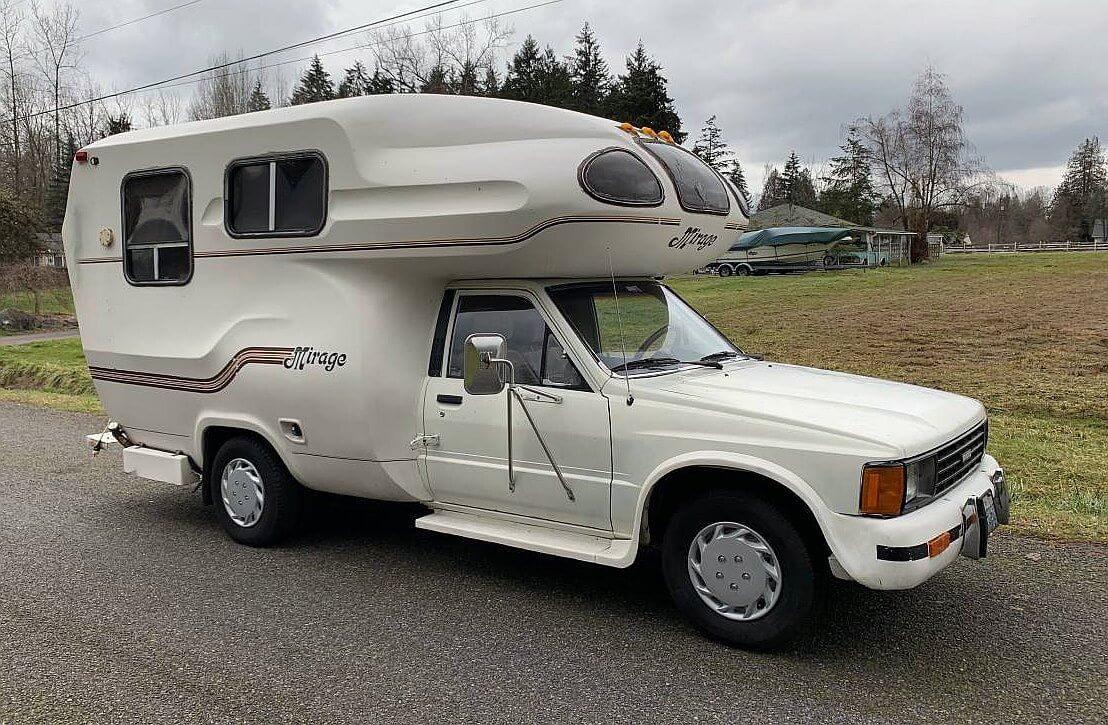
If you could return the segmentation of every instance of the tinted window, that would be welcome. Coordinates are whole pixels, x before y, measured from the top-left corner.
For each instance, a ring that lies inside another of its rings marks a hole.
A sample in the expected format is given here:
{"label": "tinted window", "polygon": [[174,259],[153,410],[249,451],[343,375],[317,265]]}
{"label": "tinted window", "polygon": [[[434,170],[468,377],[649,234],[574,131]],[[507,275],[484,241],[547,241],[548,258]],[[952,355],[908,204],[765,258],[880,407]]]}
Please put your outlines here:
{"label": "tinted window", "polygon": [[627,150],[613,149],[592,156],[584,163],[580,176],[581,184],[589,194],[603,201],[633,205],[656,205],[662,202],[663,196],[662,188],[657,178],[644,162]]}
{"label": "tinted window", "polygon": [[124,270],[126,278],[134,284],[183,284],[189,280],[192,262],[191,247],[189,179],[182,170],[155,171],[128,176],[123,182]]}
{"label": "tinted window", "polygon": [[459,300],[451,342],[448,370],[448,378],[462,378],[464,371],[464,343],[468,336],[479,333],[493,333],[503,335],[506,341],[507,357],[513,364],[517,383],[525,385],[541,385],[585,389],[587,385],[540,314],[529,301],[524,298],[504,295],[465,295]]}
{"label": "tinted window", "polygon": [[724,214],[729,211],[728,194],[720,177],[696,155],[676,145],[662,142],[644,142],[644,146],[664,165],[676,189],[681,207],[689,211]]}
{"label": "tinted window", "polygon": [[289,236],[309,236],[317,234],[323,227],[326,216],[327,182],[326,167],[322,158],[316,155],[299,155],[295,157],[254,160],[234,163],[228,170],[226,209],[227,227],[232,234],[241,235]]}
{"label": "tinted window", "polygon": [[229,227],[237,233],[253,233],[264,232],[270,230],[269,209],[270,163],[259,163],[234,167],[231,171],[229,189]]}

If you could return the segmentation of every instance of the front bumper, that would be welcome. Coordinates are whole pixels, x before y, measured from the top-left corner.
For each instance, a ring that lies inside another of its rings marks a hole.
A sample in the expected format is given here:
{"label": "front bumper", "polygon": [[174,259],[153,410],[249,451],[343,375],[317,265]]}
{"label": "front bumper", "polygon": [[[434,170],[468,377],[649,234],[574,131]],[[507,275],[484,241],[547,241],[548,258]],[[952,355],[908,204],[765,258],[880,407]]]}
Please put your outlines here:
{"label": "front bumper", "polygon": [[989,524],[1007,523],[1008,492],[1001,468],[991,456],[985,454],[978,469],[936,500],[910,513],[895,518],[881,519],[834,514],[825,523],[830,545],[839,566],[849,578],[874,589],[905,589],[919,585],[949,565],[962,554],[977,559],[987,552]]}

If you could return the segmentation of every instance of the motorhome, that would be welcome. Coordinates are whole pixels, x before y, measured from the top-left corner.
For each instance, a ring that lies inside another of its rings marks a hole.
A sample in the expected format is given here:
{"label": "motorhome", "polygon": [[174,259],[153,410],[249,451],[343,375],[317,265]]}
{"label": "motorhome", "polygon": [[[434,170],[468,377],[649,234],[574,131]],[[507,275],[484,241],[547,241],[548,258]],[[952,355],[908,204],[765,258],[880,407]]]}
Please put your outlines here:
{"label": "motorhome", "polygon": [[94,143],[76,154],[63,235],[85,352],[126,471],[150,479],[197,487],[230,537],[249,546],[273,545],[293,532],[309,490],[424,505],[420,528],[616,567],[629,567],[645,546],[660,549],[665,580],[680,611],[711,637],[747,647],[773,647],[810,626],[830,575],[880,589],[913,588],[964,555],[978,559],[1009,508],[1004,473],[987,449],[987,414],[975,400],[935,390],[759,359],[722,334],[663,282],[664,275],[693,270],[716,258],[748,223],[737,190],[666,133],[544,106],[481,98],[394,95],[334,101],[120,134]]}

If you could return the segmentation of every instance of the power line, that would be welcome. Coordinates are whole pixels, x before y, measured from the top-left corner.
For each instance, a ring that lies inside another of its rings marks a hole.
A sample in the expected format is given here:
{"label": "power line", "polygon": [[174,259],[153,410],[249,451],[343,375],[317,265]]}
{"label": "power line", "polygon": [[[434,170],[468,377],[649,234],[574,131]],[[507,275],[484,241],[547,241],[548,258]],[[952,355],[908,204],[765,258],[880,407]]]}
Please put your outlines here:
{"label": "power line", "polygon": [[91,99],[25,115],[21,117],[4,119],[1,123],[9,123],[13,121],[22,121],[67,110],[81,106],[145,90],[230,67],[237,64],[248,62],[339,37],[371,28],[385,23],[450,5],[456,4],[460,0],[444,0],[418,9],[401,13],[385,18],[295,43],[240,59],[216,65],[154,82],[148,83],[125,90],[102,95]]}
{"label": "power line", "polygon": [[[545,6],[561,3],[566,0],[545,0],[545,1],[522,7],[452,24],[398,36],[396,40],[405,40],[439,31],[451,29],[519,13]],[[306,56],[273,63],[252,68],[244,68],[213,77],[214,80],[266,70],[282,66],[311,60],[312,56]],[[381,45],[383,41],[365,43],[316,54],[323,57],[374,47]],[[207,79],[202,78],[189,80],[158,86],[157,90],[181,87],[201,82]],[[479,3],[487,0],[475,0],[458,8]],[[143,90],[156,90],[151,88]]]}

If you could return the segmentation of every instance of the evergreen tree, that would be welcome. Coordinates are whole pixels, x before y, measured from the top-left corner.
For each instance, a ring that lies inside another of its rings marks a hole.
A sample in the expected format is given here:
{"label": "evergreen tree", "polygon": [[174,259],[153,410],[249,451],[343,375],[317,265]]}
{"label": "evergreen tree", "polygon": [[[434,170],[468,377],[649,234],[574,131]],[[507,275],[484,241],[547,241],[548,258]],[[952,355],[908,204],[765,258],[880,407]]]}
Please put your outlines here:
{"label": "evergreen tree", "polygon": [[345,70],[344,76],[338,87],[337,98],[347,98],[367,95],[371,93],[371,87],[372,81],[365,67],[361,61],[356,61],[353,66]]}
{"label": "evergreen tree", "polygon": [[637,126],[647,126],[656,131],[667,130],[679,144],[687,135],[681,131],[681,122],[672,99],[668,94],[666,78],[660,74],[661,68],[646,52],[641,40],[635,51],[626,59],[626,74],[619,75],[611,90],[608,100],[608,116],[622,122],[629,122]]}
{"label": "evergreen tree", "polygon": [[515,100],[539,102],[538,78],[541,59],[538,45],[533,36],[529,34],[510,62],[505,79],[500,91],[502,97]]}
{"label": "evergreen tree", "polygon": [[[43,229],[48,232],[60,232],[65,215],[70,182],[73,157],[78,149],[73,136],[69,135],[63,147],[65,161],[61,161],[54,166],[45,192],[42,219]],[[122,118],[126,119],[126,114],[121,114]]]}
{"label": "evergreen tree", "polygon": [[247,112],[251,112],[262,111],[271,109],[271,104],[270,100],[263,90],[260,79],[255,84],[247,103]]}
{"label": "evergreen tree", "polygon": [[392,79],[382,74],[379,67],[375,67],[374,73],[370,80],[369,93],[374,95],[379,94],[392,94],[396,92],[394,83]]}
{"label": "evergreen tree", "polygon": [[490,97],[497,97],[500,93],[500,82],[494,67],[491,65],[486,68],[485,78],[482,84],[481,91],[483,95]]}
{"label": "evergreen tree", "polygon": [[573,88],[571,73],[567,64],[558,59],[552,48],[548,46],[540,53],[537,42],[530,35],[512,59],[500,95],[505,98],[568,108],[572,102]]}
{"label": "evergreen tree", "polygon": [[308,68],[300,79],[289,101],[290,105],[299,105],[316,102],[331,100],[336,97],[334,86],[330,76],[324,68],[318,55],[314,55]]}
{"label": "evergreen tree", "polygon": [[738,160],[734,160],[730,170],[726,174],[727,178],[732,182],[742,195],[748,207],[749,207],[751,199],[749,189],[742,166]]}
{"label": "evergreen tree", "polygon": [[1069,161],[1061,183],[1055,192],[1051,205],[1050,222],[1056,234],[1066,239],[1074,241],[1089,241],[1092,237],[1093,227],[1096,219],[1102,219],[1108,216],[1108,167],[1099,138],[1095,136],[1084,141],[1074,152]]}
{"label": "evergreen tree", "polygon": [[575,110],[599,116],[604,112],[611,79],[608,66],[601,54],[599,42],[586,21],[576,39],[576,47],[570,63],[570,71],[573,86],[571,108]]}
{"label": "evergreen tree", "polygon": [[441,94],[453,94],[453,89],[452,74],[444,65],[436,65],[431,70],[426,81],[420,86],[420,93]]}
{"label": "evergreen tree", "polygon": [[721,173],[725,173],[729,170],[734,154],[723,139],[721,130],[716,122],[716,116],[712,115],[705,123],[700,136],[693,146],[693,151],[707,163],[717,169]]}
{"label": "evergreen tree", "polygon": [[880,197],[874,186],[869,152],[856,133],[852,132],[841,147],[843,155],[830,159],[831,170],[828,176],[823,179],[827,186],[819,196],[819,206],[821,211],[853,222],[868,225],[873,223],[875,213],[880,205]]}
{"label": "evergreen tree", "polygon": [[108,114],[105,125],[105,135],[109,136],[131,131],[133,127],[132,121],[128,113],[122,110],[118,116]]}
{"label": "evergreen tree", "polygon": [[762,194],[759,201],[757,211],[762,211],[771,208],[787,201],[785,194],[783,192],[780,174],[776,167],[772,167],[768,171],[765,176]]}
{"label": "evergreen tree", "polygon": [[816,202],[816,194],[810,171],[801,165],[799,158],[796,153],[792,151],[779,178],[779,193],[782,200],[787,203],[803,206],[814,206]]}

